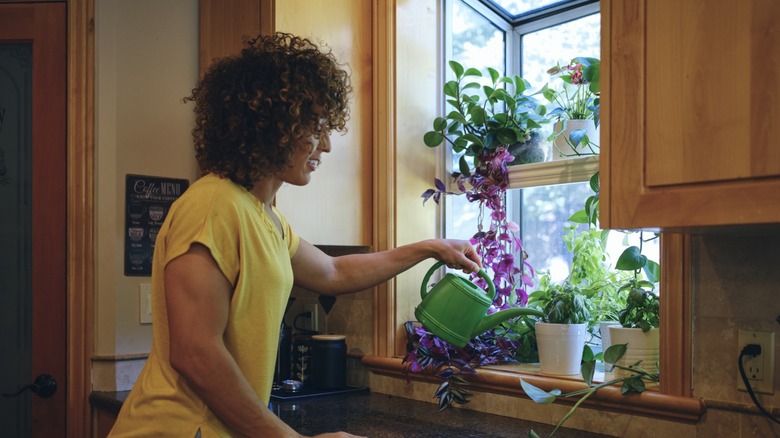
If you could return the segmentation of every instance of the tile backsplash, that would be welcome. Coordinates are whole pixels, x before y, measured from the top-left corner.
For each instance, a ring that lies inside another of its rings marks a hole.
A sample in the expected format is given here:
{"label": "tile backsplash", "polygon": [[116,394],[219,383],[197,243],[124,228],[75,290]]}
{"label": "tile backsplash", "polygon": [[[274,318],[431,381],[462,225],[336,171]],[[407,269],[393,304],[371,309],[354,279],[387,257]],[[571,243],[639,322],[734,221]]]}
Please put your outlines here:
{"label": "tile backsplash", "polygon": [[[319,311],[317,331],[321,333],[342,334],[346,336],[348,360],[347,367],[347,380],[349,385],[364,386],[368,385],[368,372],[360,361],[360,356],[373,354],[373,289],[338,296],[329,313],[325,314],[325,310],[318,300],[318,294],[299,287],[294,287],[291,295],[295,300],[284,318],[288,325],[292,326],[297,315],[301,313],[306,305],[316,305]],[[328,254],[334,256],[358,253],[365,253],[373,251],[370,246],[336,246],[316,245]]]}

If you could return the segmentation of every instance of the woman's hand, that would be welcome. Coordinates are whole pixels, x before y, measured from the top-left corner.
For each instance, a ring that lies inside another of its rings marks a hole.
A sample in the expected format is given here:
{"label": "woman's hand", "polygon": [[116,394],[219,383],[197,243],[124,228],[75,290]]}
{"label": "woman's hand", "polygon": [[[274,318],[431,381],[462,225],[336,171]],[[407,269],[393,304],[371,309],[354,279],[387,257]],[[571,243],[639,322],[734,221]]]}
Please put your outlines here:
{"label": "woman's hand", "polygon": [[433,240],[437,254],[436,258],[444,262],[447,267],[451,269],[461,270],[465,273],[477,272],[482,266],[480,257],[470,242],[466,240],[445,239]]}

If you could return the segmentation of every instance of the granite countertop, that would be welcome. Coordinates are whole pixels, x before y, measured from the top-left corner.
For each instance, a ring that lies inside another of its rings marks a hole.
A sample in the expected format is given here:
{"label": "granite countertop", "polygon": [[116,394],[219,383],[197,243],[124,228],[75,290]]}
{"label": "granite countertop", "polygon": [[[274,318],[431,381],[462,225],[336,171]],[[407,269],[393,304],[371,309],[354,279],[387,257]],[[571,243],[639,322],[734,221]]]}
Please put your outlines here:
{"label": "granite countertop", "polygon": [[[436,404],[406,399],[382,394],[360,393],[317,397],[287,401],[271,401],[270,408],[275,414],[299,433],[309,436],[328,432],[343,431],[360,436],[393,438],[420,437],[430,438],[441,437],[501,437],[522,438],[532,429],[545,438],[554,428],[550,425],[461,409],[450,408],[438,413]],[[89,396],[92,406],[117,414],[128,392],[98,392]],[[607,436],[570,429],[560,429],[554,436],[561,438],[602,437]]]}

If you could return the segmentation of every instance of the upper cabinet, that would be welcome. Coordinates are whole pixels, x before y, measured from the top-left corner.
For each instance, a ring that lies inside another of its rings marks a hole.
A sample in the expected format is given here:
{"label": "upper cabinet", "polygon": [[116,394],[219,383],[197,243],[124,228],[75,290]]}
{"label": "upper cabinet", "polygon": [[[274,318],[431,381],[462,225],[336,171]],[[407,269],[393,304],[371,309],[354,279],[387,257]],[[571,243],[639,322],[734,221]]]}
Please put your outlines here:
{"label": "upper cabinet", "polygon": [[603,227],[622,229],[638,228],[679,229],[707,226],[780,223],[780,43],[780,2],[773,0],[753,0],[736,3],[730,0],[646,0],[638,1],[602,0],[602,34],[601,220]]}

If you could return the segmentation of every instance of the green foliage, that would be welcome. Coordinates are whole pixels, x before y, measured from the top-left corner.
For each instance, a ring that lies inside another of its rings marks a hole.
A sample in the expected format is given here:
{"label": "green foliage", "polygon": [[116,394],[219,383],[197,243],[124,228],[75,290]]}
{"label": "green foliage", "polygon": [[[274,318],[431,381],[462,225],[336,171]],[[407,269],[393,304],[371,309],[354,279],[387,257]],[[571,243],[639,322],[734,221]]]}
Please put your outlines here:
{"label": "green foliage", "polygon": [[659,297],[652,290],[652,283],[640,280],[631,280],[621,288],[621,291],[628,290],[628,295],[625,308],[620,311],[618,315],[618,320],[623,327],[630,328],[641,328],[645,333],[653,328],[658,328],[660,323],[659,312]]}
{"label": "green foliage", "polygon": [[[533,130],[550,121],[545,117],[546,109],[525,92],[530,88],[529,83],[519,76],[503,77],[494,68],[487,68],[490,79],[490,85],[482,85],[476,81],[484,75],[476,68],[465,68],[456,61],[450,61],[449,66],[456,78],[447,82],[443,87],[443,91],[452,110],[444,117],[437,117],[433,122],[431,131],[425,133],[423,140],[428,147],[435,147],[446,141],[451,144],[454,153],[465,152],[458,167],[464,175],[469,175],[471,168],[477,167],[478,163],[469,164],[467,156],[476,161],[486,148],[490,150],[529,140]],[[481,89],[482,95],[474,91]]]}
{"label": "green foliage", "polygon": [[[595,193],[586,200],[584,209],[573,214],[569,221],[582,224],[588,224],[588,230],[577,233],[576,229],[571,229],[565,238],[568,248],[573,254],[572,272],[568,281],[581,286],[591,304],[590,308],[595,317],[593,322],[617,319],[623,327],[631,328],[636,327],[641,328],[645,331],[659,326],[659,297],[653,292],[655,283],[659,282],[660,270],[659,264],[647,258],[642,252],[645,232],[626,232],[625,243],[629,233],[638,233],[640,246],[627,246],[615,262],[615,271],[609,272],[603,264],[606,260],[605,245],[610,230],[598,231],[599,207],[598,201],[600,188],[598,171],[590,180],[590,187]],[[657,234],[650,239],[658,238]]]}
{"label": "green foliage", "polygon": [[584,295],[578,287],[567,284],[561,285],[552,285],[545,289],[538,290],[529,295],[528,304],[538,306],[546,315],[544,319],[546,322],[558,324],[579,324],[588,323],[590,319],[590,313],[587,306]]}

